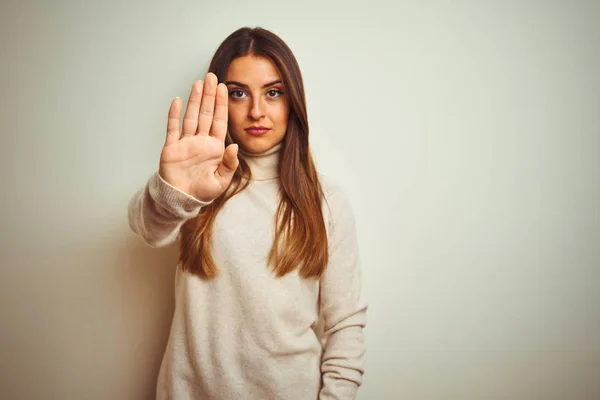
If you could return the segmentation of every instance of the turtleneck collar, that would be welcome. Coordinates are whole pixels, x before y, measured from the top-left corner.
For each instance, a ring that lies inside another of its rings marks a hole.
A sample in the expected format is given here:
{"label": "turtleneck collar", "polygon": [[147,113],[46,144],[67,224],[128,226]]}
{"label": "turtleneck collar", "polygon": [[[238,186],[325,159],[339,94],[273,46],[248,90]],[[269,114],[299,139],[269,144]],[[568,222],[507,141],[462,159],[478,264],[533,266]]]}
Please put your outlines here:
{"label": "turtleneck collar", "polygon": [[250,167],[252,174],[252,180],[257,181],[272,179],[279,177],[279,152],[282,146],[281,142],[270,149],[262,153],[255,154],[246,152],[240,146],[239,153]]}

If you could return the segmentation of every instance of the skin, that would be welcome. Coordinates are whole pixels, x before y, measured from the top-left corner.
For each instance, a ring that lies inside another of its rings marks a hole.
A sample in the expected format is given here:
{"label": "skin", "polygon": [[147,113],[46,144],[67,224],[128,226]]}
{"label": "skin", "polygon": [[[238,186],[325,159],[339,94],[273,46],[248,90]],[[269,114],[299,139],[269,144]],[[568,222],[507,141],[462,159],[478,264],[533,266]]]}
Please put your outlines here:
{"label": "skin", "polygon": [[[289,114],[289,104],[282,78],[275,65],[269,58],[259,56],[250,55],[234,59],[228,70],[225,82],[229,92],[229,130],[234,140],[247,152],[255,154],[265,152],[281,142],[284,138],[286,133]],[[257,137],[250,134],[244,130],[252,126],[262,126],[270,129],[265,135]]]}
{"label": "skin", "polygon": [[[209,202],[221,195],[227,188],[240,162],[237,157],[239,146],[250,153],[261,153],[280,143],[285,137],[289,112],[289,106],[280,74],[274,64],[268,58],[253,56],[245,56],[234,60],[229,67],[226,80],[227,84],[219,83],[214,73],[208,73],[203,81],[199,80],[192,86],[182,124],[180,122],[183,101],[178,96],[173,100],[169,109],[166,140],[160,156],[159,176],[170,185],[199,200]],[[244,130],[251,126],[262,126],[270,129],[264,136],[255,137]],[[225,140],[228,128],[236,143],[225,147]]]}
{"label": "skin", "polygon": [[160,156],[159,175],[169,184],[201,201],[208,202],[213,200],[226,190],[239,164],[237,157],[238,145],[234,144],[224,147],[228,120],[228,98],[227,87],[223,84],[218,84],[216,75],[208,73],[203,81],[195,82],[191,90],[182,126],[180,124],[182,100],[178,97],[173,100],[169,109],[166,141]]}

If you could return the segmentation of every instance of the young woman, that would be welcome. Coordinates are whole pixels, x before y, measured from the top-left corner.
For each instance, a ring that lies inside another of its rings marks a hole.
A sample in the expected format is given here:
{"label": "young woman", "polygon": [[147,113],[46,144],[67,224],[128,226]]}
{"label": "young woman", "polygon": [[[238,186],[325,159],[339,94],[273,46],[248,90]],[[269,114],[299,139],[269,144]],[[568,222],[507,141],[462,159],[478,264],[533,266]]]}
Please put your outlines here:
{"label": "young woman", "polygon": [[181,99],[175,97],[168,113],[167,134],[158,169],[129,203],[129,225],[149,246],[164,247],[181,238],[181,253],[176,275],[176,304],[170,335],[158,377],[157,399],[180,399],[259,400],[354,399],[364,371],[364,330],[367,306],[361,294],[360,264],[353,214],[343,191],[316,172],[309,146],[307,114],[301,72],[291,50],[277,35],[260,28],[243,28],[231,34],[218,48],[204,80],[193,84],[180,130]]}

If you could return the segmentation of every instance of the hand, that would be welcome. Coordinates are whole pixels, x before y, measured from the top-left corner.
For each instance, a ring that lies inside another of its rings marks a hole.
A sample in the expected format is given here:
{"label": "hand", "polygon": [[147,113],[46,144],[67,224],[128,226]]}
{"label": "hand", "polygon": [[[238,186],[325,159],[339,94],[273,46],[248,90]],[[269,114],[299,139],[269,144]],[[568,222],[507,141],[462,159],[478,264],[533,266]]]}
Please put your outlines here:
{"label": "hand", "polygon": [[217,76],[208,72],[204,82],[198,80],[192,87],[183,121],[183,128],[180,133],[180,119],[182,100],[177,97],[173,100],[169,109],[166,140],[160,158],[159,174],[166,182],[201,201],[209,202],[221,195],[227,188],[239,163],[237,158],[238,144],[231,144],[225,150],[225,141],[228,118],[228,89],[223,83],[218,84]]}

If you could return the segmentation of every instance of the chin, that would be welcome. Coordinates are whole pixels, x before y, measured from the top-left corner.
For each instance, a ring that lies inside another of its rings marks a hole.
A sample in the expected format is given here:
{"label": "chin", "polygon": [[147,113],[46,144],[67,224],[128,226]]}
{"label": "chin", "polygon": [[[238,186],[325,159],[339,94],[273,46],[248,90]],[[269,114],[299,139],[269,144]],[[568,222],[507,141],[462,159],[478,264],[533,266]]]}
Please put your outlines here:
{"label": "chin", "polygon": [[259,154],[267,151],[276,146],[279,142],[273,140],[269,138],[263,138],[249,137],[242,140],[236,141],[241,147],[244,151],[254,154]]}

